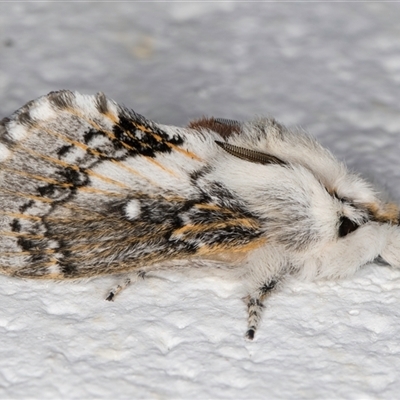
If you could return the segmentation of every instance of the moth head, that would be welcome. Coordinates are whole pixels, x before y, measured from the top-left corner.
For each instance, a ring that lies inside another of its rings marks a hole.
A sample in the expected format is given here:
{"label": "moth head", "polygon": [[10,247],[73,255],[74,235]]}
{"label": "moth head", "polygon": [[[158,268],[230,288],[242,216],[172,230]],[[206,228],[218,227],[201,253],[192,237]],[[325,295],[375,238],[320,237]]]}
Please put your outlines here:
{"label": "moth head", "polygon": [[[400,266],[400,245],[399,210],[396,205],[380,201],[368,183],[357,176],[349,173],[344,169],[338,167],[339,174],[320,179],[322,173],[307,166],[274,154],[239,145],[217,141],[217,145],[233,157],[250,163],[248,176],[241,182],[235,174],[233,164],[229,165],[229,172],[238,182],[230,182],[243,196],[247,196],[248,202],[257,205],[253,208],[265,217],[265,232],[270,243],[283,245],[286,251],[294,255],[294,259],[300,258],[315,261],[319,266],[314,268],[315,275],[326,276],[343,276],[380,256],[393,265]],[[251,190],[254,185],[260,185],[257,194]]]}
{"label": "moth head", "polygon": [[340,204],[341,209],[336,227],[337,231],[337,239],[333,241],[326,253],[321,251],[319,259],[323,260],[320,275],[330,277],[342,277],[351,275],[360,267],[379,258],[383,258],[390,266],[400,267],[400,241],[399,210],[398,206],[392,203],[385,203],[377,199],[371,203],[358,202],[358,199],[342,198],[334,196]]}

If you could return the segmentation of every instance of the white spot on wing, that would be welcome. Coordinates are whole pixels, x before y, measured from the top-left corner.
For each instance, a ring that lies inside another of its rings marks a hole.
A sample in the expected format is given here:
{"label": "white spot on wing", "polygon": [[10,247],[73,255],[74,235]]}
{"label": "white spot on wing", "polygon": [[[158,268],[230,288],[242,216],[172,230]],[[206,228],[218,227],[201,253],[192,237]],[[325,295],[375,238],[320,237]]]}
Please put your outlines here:
{"label": "white spot on wing", "polygon": [[37,104],[30,109],[29,112],[31,118],[40,121],[48,121],[57,117],[57,113],[56,112],[51,104],[48,99],[45,98],[38,101]]}
{"label": "white spot on wing", "polygon": [[141,211],[140,202],[137,200],[132,200],[128,202],[125,208],[126,215],[129,220],[133,220],[139,216]]}
{"label": "white spot on wing", "polygon": [[118,108],[115,102],[111,101],[112,100],[107,99],[107,105],[109,113],[115,117],[117,120],[118,118]]}
{"label": "white spot on wing", "polygon": [[80,148],[74,147],[70,149],[69,149],[67,153],[63,157],[64,161],[65,161],[72,164],[76,164],[86,155],[86,151]]}
{"label": "white spot on wing", "polygon": [[28,134],[29,132],[27,128],[18,122],[14,121],[12,121],[7,124],[7,133],[11,140],[16,141],[20,141],[24,139]]}
{"label": "white spot on wing", "polygon": [[47,248],[51,249],[55,249],[60,247],[60,245],[58,241],[53,240],[49,240],[47,244]]}
{"label": "white spot on wing", "polygon": [[111,143],[110,139],[107,138],[98,134],[99,135],[94,135],[90,140],[88,144],[90,146],[94,148],[108,145]]}
{"label": "white spot on wing", "polygon": [[0,162],[4,162],[5,161],[10,157],[11,153],[10,151],[4,144],[0,143]]}
{"label": "white spot on wing", "polygon": [[95,96],[85,95],[80,94],[76,92],[73,94],[75,95],[74,99],[75,107],[81,111],[83,113],[88,116],[92,118],[95,117],[99,117],[100,114],[96,107]]}
{"label": "white spot on wing", "polygon": [[[85,115],[86,118],[93,120],[103,128],[107,129],[112,131],[114,125],[112,121],[102,115],[98,110],[96,104],[96,100],[95,96],[86,95],[82,95],[76,92],[74,94],[74,99],[73,103],[75,108],[80,112],[78,113]],[[110,107],[110,102],[107,102],[108,107]],[[114,106],[112,111],[116,110],[116,107]]]}
{"label": "white spot on wing", "polygon": [[60,267],[56,264],[52,265],[50,265],[47,269],[47,270],[49,274],[53,274],[56,275],[60,273]]}

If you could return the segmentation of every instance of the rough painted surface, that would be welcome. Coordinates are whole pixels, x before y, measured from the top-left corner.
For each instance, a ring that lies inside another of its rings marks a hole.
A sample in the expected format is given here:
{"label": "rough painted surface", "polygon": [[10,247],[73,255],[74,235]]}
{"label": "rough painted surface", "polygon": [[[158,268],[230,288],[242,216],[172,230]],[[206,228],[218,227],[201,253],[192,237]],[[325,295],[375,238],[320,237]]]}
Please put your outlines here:
{"label": "rough painted surface", "polygon": [[[6,116],[30,99],[55,89],[74,89],[86,94],[101,91],[148,117],[166,124],[185,125],[190,119],[204,115],[248,120],[255,115],[272,115],[285,124],[305,128],[353,168],[375,180],[400,202],[400,108],[399,104],[400,82],[400,5],[392,3],[285,3],[225,3],[101,3],[97,4],[39,3],[0,4],[0,116]],[[111,278],[75,283],[33,282],[0,277],[0,340],[0,398],[227,398],[332,398],[392,399],[398,396],[400,357],[400,270],[370,264],[349,281],[300,284],[293,282],[269,299],[264,320],[255,342],[244,341],[246,311],[235,286],[216,277],[184,276],[176,273],[142,282],[124,292],[113,304],[102,299],[115,280]]]}

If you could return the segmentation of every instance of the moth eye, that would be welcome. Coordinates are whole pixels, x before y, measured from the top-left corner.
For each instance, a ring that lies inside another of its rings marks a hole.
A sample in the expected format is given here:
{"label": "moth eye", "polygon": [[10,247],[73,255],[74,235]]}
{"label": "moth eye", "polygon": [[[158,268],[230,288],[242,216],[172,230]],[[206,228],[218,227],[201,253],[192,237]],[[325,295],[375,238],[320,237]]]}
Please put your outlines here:
{"label": "moth eye", "polygon": [[358,229],[359,225],[358,225],[354,222],[348,218],[344,216],[343,215],[340,219],[339,232],[339,237],[344,237],[350,233]]}

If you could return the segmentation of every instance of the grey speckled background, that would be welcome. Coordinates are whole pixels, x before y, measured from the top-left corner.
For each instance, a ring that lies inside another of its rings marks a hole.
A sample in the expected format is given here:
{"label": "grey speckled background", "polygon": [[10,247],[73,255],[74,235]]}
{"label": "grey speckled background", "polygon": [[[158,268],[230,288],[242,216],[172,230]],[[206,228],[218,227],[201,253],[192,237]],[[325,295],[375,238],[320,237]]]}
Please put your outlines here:
{"label": "grey speckled background", "polygon": [[[102,92],[147,117],[165,124],[184,125],[191,119],[206,115],[246,120],[258,115],[274,116],[283,124],[308,130],[351,167],[374,178],[400,200],[400,3],[253,3],[249,2],[69,3],[0,3],[0,118],[8,115],[27,101],[53,90],[70,89],[86,93]],[[291,286],[275,296],[266,310],[267,315],[255,343],[244,343],[245,309],[233,290],[217,281],[182,278],[158,282],[129,291],[115,304],[107,306],[100,300],[110,282],[96,281],[74,285],[19,281],[0,276],[0,342],[0,398],[276,398],[396,398],[400,389],[398,374],[400,367],[399,323],[400,271],[368,266],[352,282]]]}

